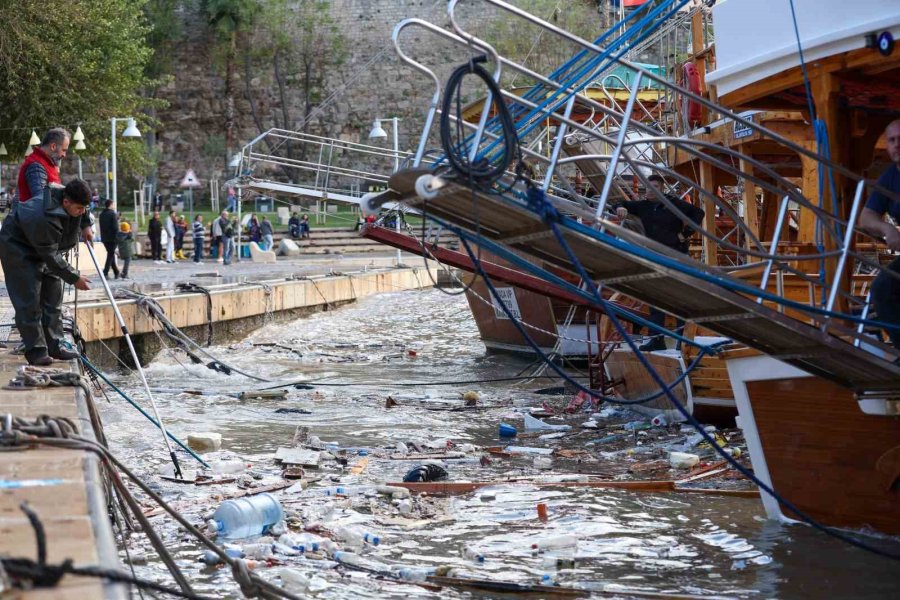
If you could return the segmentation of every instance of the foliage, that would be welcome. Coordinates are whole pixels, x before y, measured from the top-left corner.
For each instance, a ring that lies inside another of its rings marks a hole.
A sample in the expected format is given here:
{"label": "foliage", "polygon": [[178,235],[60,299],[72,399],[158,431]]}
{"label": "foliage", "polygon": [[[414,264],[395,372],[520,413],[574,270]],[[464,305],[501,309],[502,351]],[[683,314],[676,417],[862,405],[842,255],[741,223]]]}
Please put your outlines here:
{"label": "foliage", "polygon": [[[44,0],[0,0],[0,141],[4,142],[12,157],[23,154],[32,127],[41,135],[50,126],[63,125],[72,128],[80,123],[87,139],[87,155],[100,154],[106,149],[110,135],[109,118],[115,116],[140,116],[138,110],[147,103],[139,94],[146,81],[145,69],[153,53],[144,41],[149,31],[142,10],[146,0],[71,0],[49,4]],[[131,167],[142,168],[143,150],[133,151],[132,144],[123,144],[119,159],[120,169]]]}
{"label": "foliage", "polygon": [[173,67],[171,60],[173,58],[175,45],[182,34],[182,25],[176,10],[181,5],[181,0],[145,0],[144,11],[148,25],[150,29],[147,35],[148,46],[153,50],[153,54],[146,67],[146,75],[153,79],[159,79],[172,73]]}
{"label": "foliage", "polygon": [[[471,28],[475,35],[489,43],[502,55],[539,73],[548,73],[573,56],[577,50],[576,46],[549,32],[527,23],[519,18],[511,18],[501,12],[496,19],[484,19],[472,24]],[[515,4],[520,8],[562,29],[588,40],[596,39],[602,32],[602,25],[595,2],[587,0],[525,0]],[[504,81],[504,85],[518,84],[524,85],[533,83],[520,78]]]}

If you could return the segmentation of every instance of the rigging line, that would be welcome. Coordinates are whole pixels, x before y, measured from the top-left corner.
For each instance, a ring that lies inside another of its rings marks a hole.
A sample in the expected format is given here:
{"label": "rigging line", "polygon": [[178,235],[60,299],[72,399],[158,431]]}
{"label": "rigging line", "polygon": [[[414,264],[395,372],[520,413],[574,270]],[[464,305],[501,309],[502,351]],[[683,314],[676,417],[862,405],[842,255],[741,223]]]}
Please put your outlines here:
{"label": "rigging line", "polygon": [[[733,467],[776,500],[784,505],[804,522],[816,529],[835,538],[862,549],[884,557],[900,560],[900,555],[872,546],[837,529],[821,524],[757,477],[752,471],[741,464],[721,448],[699,422],[672,393],[672,388],[666,386],[659,373],[631,339],[626,339],[626,341],[647,372],[666,394],[667,398],[713,449]],[[586,270],[556,225],[562,217],[551,208],[543,211],[543,219],[553,231],[558,243],[564,250],[575,269],[584,280],[587,276]],[[615,315],[610,315],[612,323],[624,338],[624,327]],[[546,204],[546,200],[541,193],[534,195],[532,199],[535,205]],[[604,303],[603,297],[596,290],[592,290],[600,303]]]}

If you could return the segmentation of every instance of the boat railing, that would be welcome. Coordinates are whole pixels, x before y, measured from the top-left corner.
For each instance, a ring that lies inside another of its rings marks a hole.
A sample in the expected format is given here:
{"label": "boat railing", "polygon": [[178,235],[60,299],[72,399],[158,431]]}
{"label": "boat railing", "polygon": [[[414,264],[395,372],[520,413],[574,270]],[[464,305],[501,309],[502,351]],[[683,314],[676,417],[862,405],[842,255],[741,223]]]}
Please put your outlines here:
{"label": "boat railing", "polygon": [[397,163],[403,164],[411,159],[411,153],[343,140],[288,130],[273,128],[262,134],[244,146],[235,162],[235,183],[241,187],[253,187],[313,197],[339,199],[360,198],[367,187],[386,188],[388,179]]}
{"label": "boat railing", "polygon": [[[581,49],[633,73],[626,107],[618,109],[580,95],[588,81],[595,80],[601,70],[598,66],[582,81],[541,75],[500,55],[493,47],[461,27],[454,13],[461,0],[451,0],[447,6],[453,32],[419,19],[405,19],[395,27],[392,38],[400,58],[430,78],[435,87],[413,166],[420,167],[443,91],[436,72],[408,56],[400,47],[400,33],[413,24],[464,45],[468,55],[483,52],[493,64],[493,78],[499,82],[502,69],[509,68],[533,78],[542,92],[533,98],[501,90],[502,98],[515,116],[517,138],[525,141],[524,158],[542,164],[542,179],[530,182],[546,191],[554,202],[580,217],[592,217],[601,228],[611,221],[610,193],[622,177],[621,162],[636,183],[670,210],[701,238],[704,262],[716,265],[715,254],[722,251],[733,253],[738,269],[753,268],[763,262],[765,276],[760,282],[759,299],[806,321],[858,342],[865,333],[851,317],[853,312],[866,310],[867,302],[856,297],[847,276],[861,267],[878,274],[882,269],[878,261],[854,249],[858,238],[867,239],[871,245],[879,242],[855,225],[867,187],[870,191],[876,184],[741,115],[720,106],[571,33],[500,0],[479,0],[539,27]],[[842,178],[856,190],[852,201],[843,211],[839,198],[820,202],[810,199],[773,165],[731,147],[702,139],[667,135],[639,118],[638,94],[644,81],[651,81],[682,102],[698,102],[714,115],[737,124],[756,137],[815,161],[827,174]],[[759,237],[759,229],[748,225],[731,204],[718,196],[715,184],[702,174],[714,172],[781,198],[778,234],[765,244]],[[584,159],[603,165],[606,174],[598,200],[591,202],[562,193],[552,183],[566,179],[557,171]],[[488,117],[493,99],[487,95],[478,125],[464,122],[463,128],[472,133],[462,142],[471,158],[496,156],[503,131]],[[798,210],[814,220],[819,233],[814,254],[787,254],[782,244],[783,225],[790,210]],[[708,214],[702,223],[694,223],[665,193],[657,191],[648,178],[653,174],[663,176],[670,191],[680,196],[688,191]],[[528,148],[526,143],[538,122],[558,124],[549,158]],[[599,142],[612,150],[607,154],[564,155],[560,150],[567,136]],[[654,148],[654,156],[667,156],[676,151],[689,158],[692,172],[671,168],[647,157],[644,152],[628,152],[636,146],[649,144]],[[576,96],[596,114],[619,125],[615,130],[571,118]],[[807,283],[810,293],[806,303],[787,296],[783,285],[787,274]],[[715,230],[715,216],[720,214],[732,220],[738,230],[734,243]],[[866,337],[866,346],[888,351],[875,340]],[[818,264],[818,273],[808,273],[810,264]],[[776,291],[768,291],[774,273]],[[878,190],[893,197],[889,190]],[[454,122],[455,115],[444,116]]]}

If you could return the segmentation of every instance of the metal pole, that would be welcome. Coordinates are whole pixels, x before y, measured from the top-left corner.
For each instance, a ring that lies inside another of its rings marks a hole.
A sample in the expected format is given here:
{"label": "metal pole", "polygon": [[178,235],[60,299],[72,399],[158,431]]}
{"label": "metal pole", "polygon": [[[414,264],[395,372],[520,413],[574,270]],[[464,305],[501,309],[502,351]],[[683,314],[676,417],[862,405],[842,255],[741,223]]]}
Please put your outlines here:
{"label": "metal pole", "polygon": [[117,206],[117,188],[116,161],[116,118],[111,118],[112,127],[111,128],[111,164],[112,170],[111,172],[112,198],[114,206]]}
{"label": "metal pole", "polygon": [[92,244],[85,243],[96,270],[123,334],[136,367],[141,379],[160,429],[162,433],[164,442],[174,466],[174,475],[178,478],[183,478],[176,454],[170,444],[166,428],[161,418],[147,380],[126,325],[107,281],[93,251]]}
{"label": "metal pole", "polygon": [[237,193],[237,220],[236,235],[237,239],[236,244],[236,251],[237,255],[236,259],[237,263],[241,261],[241,222],[242,218],[241,214],[242,210],[242,188],[238,186]]}
{"label": "metal pole", "polygon": [[[82,160],[79,154],[78,157],[78,177],[83,180],[82,161]],[[2,189],[2,186],[0,186],[0,189]]]}
{"label": "metal pole", "polygon": [[620,129],[616,146],[612,154],[600,199],[597,206],[595,216],[596,221],[600,220],[607,203],[608,197],[613,180],[616,176],[616,171],[630,121],[630,117],[639,92],[639,87],[642,77],[641,72],[638,72],[631,89],[630,94],[625,111],[620,121]]}
{"label": "metal pole", "polygon": [[[865,186],[865,181],[860,181],[857,186],[854,202],[851,211],[846,227],[842,250],[834,275],[827,303],[826,310],[832,311],[840,287],[841,277],[845,267],[850,246],[852,242],[854,233],[854,227],[861,205],[862,192]],[[827,323],[823,327],[827,327]]]}
{"label": "metal pole", "polygon": [[104,156],[104,162],[105,170],[104,174],[105,186],[105,198],[108,199],[110,198],[110,189],[109,187],[110,179],[109,158]]}
{"label": "metal pole", "polygon": [[[782,201],[770,249],[770,254],[774,256],[778,254],[777,248],[780,241],[780,237],[789,204],[789,197],[785,196]],[[761,279],[760,289],[764,291],[766,290],[771,271],[774,263],[774,259],[769,259],[765,270]],[[762,304],[763,298],[759,296],[757,303]]]}
{"label": "metal pole", "polygon": [[[392,117],[393,139],[394,165],[394,172],[399,171],[399,153],[398,130],[398,117]],[[396,205],[396,214],[395,225],[396,231],[399,235],[401,231],[400,221],[401,214],[399,202]],[[401,251],[398,247],[396,259],[398,268],[402,265],[402,260]]]}

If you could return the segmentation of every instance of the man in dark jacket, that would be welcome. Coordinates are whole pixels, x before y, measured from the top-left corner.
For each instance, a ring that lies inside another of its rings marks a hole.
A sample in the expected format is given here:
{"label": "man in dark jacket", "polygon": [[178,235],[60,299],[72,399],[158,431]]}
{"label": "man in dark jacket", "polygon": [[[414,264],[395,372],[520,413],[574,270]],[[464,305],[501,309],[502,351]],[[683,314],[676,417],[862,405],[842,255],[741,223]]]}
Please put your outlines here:
{"label": "man in dark jacket", "polygon": [[63,281],[72,284],[79,290],[90,290],[90,281],[64,260],[62,254],[77,245],[82,229],[90,226],[90,216],[87,210],[90,199],[90,189],[84,181],[75,178],[64,187],[52,186],[45,188],[43,195],[18,204],[11,214],[6,217],[0,230],[0,262],[6,275],[6,287],[15,311],[15,321],[23,342],[26,360],[32,365],[45,366],[52,363],[52,359],[69,360],[79,357],[77,353],[63,348],[60,344],[64,336],[61,317],[61,305],[63,297]]}
{"label": "man in dark jacket", "polygon": [[148,225],[148,235],[151,247],[151,259],[158,262],[161,260],[161,244],[162,224],[160,220],[160,216],[158,211],[155,211]]}
{"label": "man in dark jacket", "polygon": [[[702,209],[676,197],[665,193],[665,182],[661,176],[654,174],[647,178],[653,189],[649,190],[645,200],[630,201],[615,205],[617,216],[623,220],[631,213],[640,219],[647,237],[681,253],[687,253],[689,249],[689,239],[693,232],[689,224],[671,210],[661,201],[660,196],[664,197],[691,221],[700,225],[705,214]],[[643,351],[666,350],[665,341],[660,334],[639,348]],[[663,326],[665,322],[665,313],[651,306],[648,320],[657,325]],[[683,321],[676,320],[676,328],[683,326]]]}
{"label": "man in dark jacket", "polygon": [[118,215],[114,209],[112,200],[106,200],[104,204],[104,209],[99,216],[99,224],[101,241],[107,252],[107,256],[103,271],[104,277],[108,277],[109,271],[111,267],[116,279],[119,279],[119,270],[116,262],[115,253],[117,245],[117,236],[119,228],[118,221]]}

